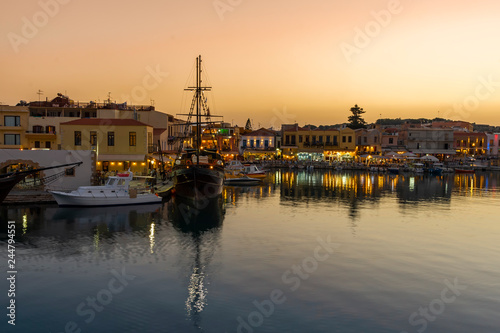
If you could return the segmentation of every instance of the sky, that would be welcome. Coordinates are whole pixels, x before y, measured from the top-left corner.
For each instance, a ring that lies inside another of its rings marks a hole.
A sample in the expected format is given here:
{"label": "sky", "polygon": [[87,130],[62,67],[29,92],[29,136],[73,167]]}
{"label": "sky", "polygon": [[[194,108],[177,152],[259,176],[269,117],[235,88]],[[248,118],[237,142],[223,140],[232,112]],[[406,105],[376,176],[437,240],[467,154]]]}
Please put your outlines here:
{"label": "sky", "polygon": [[334,124],[346,122],[354,103],[365,109],[365,121],[373,122],[380,118],[430,118],[439,117],[500,126],[500,45],[498,41],[500,2],[496,0],[440,0],[364,0],[146,0],[142,1],[114,0],[1,0],[0,21],[0,76],[0,103],[14,105],[21,100],[38,101],[37,91],[43,91],[42,99],[55,97],[60,92],[77,101],[104,101],[109,95],[118,103],[149,105],[154,104],[157,110],[174,115],[188,111],[190,96],[184,90],[193,71],[196,57],[201,54],[211,92],[208,97],[212,112],[223,116],[226,122],[241,126],[250,118],[254,127],[279,127],[281,123],[317,124]]}

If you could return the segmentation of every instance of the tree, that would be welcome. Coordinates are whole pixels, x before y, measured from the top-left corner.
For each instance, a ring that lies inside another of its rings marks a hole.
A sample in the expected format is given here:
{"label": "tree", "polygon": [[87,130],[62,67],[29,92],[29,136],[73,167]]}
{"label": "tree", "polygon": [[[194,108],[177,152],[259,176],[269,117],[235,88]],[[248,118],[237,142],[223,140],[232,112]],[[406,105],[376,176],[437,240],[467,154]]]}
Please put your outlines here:
{"label": "tree", "polygon": [[349,125],[346,125],[350,128],[353,129],[366,128],[366,122],[361,115],[365,113],[365,111],[356,104],[355,106],[350,109],[350,113],[351,111],[353,115],[348,117]]}
{"label": "tree", "polygon": [[245,130],[250,130],[251,132],[252,128],[252,127],[250,119],[248,119],[245,126]]}

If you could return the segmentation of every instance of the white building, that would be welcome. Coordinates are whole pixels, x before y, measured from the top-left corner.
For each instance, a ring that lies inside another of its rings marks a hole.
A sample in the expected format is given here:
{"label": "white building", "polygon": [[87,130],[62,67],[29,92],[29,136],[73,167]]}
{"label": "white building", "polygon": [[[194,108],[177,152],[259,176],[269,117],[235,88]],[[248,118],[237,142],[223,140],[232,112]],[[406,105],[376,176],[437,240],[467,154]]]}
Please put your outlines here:
{"label": "white building", "polygon": [[419,154],[449,155],[453,155],[457,152],[454,148],[454,131],[450,128],[408,128],[406,137],[407,141],[406,146],[409,151]]}

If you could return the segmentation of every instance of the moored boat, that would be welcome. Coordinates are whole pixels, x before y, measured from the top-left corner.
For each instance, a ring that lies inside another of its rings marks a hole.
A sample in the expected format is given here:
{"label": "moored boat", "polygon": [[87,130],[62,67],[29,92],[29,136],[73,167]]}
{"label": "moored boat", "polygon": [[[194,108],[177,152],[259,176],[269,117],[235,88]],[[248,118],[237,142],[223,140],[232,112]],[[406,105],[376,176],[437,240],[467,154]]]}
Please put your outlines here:
{"label": "moored boat", "polygon": [[162,199],[150,191],[130,187],[130,183],[133,178],[132,172],[128,172],[109,177],[105,185],[101,186],[81,186],[77,189],[71,192],[53,191],[48,191],[53,195],[59,206],[107,206],[130,205],[157,203],[161,203]]}
{"label": "moored boat", "polygon": [[475,172],[476,171],[472,168],[455,168],[455,173],[464,174],[474,174]]}
{"label": "moored boat", "polygon": [[[184,149],[181,144],[181,152],[172,169],[173,186],[175,191],[175,195],[189,200],[196,201],[210,198],[214,198],[222,194],[224,177],[224,161],[222,157],[216,149],[207,149],[202,146],[201,135],[202,137],[201,125],[204,124],[210,126],[214,124],[209,120],[212,116],[208,108],[204,95],[204,91],[209,91],[211,87],[206,87],[202,86],[201,55],[196,58],[196,86],[185,89],[194,92],[190,110],[186,115],[188,118],[184,132],[185,136],[190,132],[191,126],[195,126],[195,132],[193,140],[194,148]],[[193,122],[190,121],[193,115],[197,119]],[[202,118],[206,118],[206,122],[201,122]]]}
{"label": "moored boat", "polygon": [[257,185],[261,183],[261,180],[257,178],[252,178],[245,175],[241,175],[240,177],[231,178],[227,178],[224,182],[225,185],[233,185],[246,186]]}

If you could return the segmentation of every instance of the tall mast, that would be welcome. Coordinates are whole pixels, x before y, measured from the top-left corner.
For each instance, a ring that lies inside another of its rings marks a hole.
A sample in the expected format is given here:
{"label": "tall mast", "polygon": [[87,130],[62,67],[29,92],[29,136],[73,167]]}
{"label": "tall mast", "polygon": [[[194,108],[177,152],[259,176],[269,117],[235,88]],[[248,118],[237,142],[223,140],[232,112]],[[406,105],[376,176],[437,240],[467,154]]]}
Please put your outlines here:
{"label": "tall mast", "polygon": [[197,164],[199,164],[199,160],[201,141],[201,120],[200,111],[201,85],[201,55],[199,55],[197,59],[196,67],[196,93],[195,91],[196,97],[196,121],[197,125],[196,130],[196,137],[197,143],[196,141],[197,151]]}

